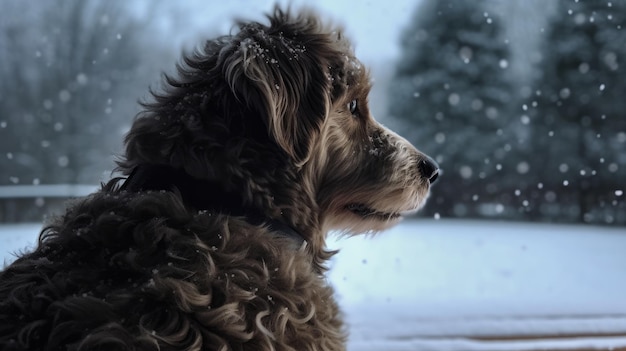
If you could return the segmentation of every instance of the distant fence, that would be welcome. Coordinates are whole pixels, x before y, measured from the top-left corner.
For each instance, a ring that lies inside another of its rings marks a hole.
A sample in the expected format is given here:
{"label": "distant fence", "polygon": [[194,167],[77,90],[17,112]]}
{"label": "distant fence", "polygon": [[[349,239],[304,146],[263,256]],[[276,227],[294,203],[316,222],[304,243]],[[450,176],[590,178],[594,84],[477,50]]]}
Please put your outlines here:
{"label": "distant fence", "polygon": [[92,185],[54,184],[56,185],[20,185],[0,186],[0,222],[41,222],[46,216],[57,213],[64,208],[67,200],[85,196],[97,190],[98,186]]}

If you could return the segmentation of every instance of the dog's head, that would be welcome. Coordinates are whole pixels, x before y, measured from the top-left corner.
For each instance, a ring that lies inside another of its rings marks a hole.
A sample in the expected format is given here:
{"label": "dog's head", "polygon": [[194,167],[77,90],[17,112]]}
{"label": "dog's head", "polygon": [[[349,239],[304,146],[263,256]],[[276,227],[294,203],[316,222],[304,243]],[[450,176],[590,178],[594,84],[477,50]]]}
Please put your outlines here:
{"label": "dog's head", "polygon": [[320,141],[313,150],[313,157],[310,166],[317,182],[317,199],[320,206],[325,228],[341,230],[350,233],[374,232],[386,229],[395,224],[404,216],[416,212],[426,201],[431,183],[437,179],[439,172],[437,164],[427,156],[420,152],[406,140],[377,122],[371,114],[368,105],[368,97],[371,87],[368,73],[356,59],[352,59],[347,68],[347,78],[343,92],[338,98],[334,99],[322,129]]}
{"label": "dog's head", "polygon": [[272,218],[279,217],[302,232],[336,229],[358,232],[384,229],[397,221],[403,213],[417,210],[424,202],[431,182],[436,176],[437,169],[434,163],[405,140],[377,123],[370,114],[367,104],[370,82],[368,72],[356,58],[349,43],[338,28],[324,26],[311,11],[303,11],[298,17],[277,9],[269,17],[269,23],[239,22],[239,32],[207,42],[203,50],[185,58],[177,78],[167,78],[168,87],[165,93],[155,95],[155,102],[147,105],[147,110],[139,115],[126,139],[127,149],[121,168],[127,172],[141,163],[162,164],[184,169],[194,177],[219,181],[227,188],[240,193],[246,205],[260,207]]}

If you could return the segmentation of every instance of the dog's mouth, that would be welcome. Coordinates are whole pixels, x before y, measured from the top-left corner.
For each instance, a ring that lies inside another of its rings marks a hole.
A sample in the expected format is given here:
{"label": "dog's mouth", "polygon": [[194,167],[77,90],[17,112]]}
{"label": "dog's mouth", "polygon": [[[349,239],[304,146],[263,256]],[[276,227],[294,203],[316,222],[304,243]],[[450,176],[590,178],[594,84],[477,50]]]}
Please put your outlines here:
{"label": "dog's mouth", "polygon": [[364,204],[358,203],[353,203],[346,206],[345,208],[349,211],[363,218],[368,219],[375,219],[383,221],[395,220],[414,211],[385,212],[374,209]]}

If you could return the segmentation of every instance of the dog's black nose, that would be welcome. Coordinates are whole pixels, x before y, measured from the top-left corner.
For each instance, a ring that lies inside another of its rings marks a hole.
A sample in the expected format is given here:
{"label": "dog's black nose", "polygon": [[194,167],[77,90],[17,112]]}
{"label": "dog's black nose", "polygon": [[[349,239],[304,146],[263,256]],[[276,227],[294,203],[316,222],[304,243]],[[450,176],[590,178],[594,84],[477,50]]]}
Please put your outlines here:
{"label": "dog's black nose", "polygon": [[425,156],[422,160],[419,161],[418,166],[419,170],[424,177],[428,179],[429,183],[432,184],[436,181],[439,175],[439,166],[434,160],[429,157]]}

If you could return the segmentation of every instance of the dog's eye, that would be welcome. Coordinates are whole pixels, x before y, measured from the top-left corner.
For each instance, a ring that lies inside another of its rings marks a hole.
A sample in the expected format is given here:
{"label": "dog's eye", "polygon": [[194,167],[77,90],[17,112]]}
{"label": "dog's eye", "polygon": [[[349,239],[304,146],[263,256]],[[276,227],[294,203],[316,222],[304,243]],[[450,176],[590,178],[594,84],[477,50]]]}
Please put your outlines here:
{"label": "dog's eye", "polygon": [[358,103],[356,99],[354,99],[348,104],[348,108],[351,114],[356,114],[358,109]]}

